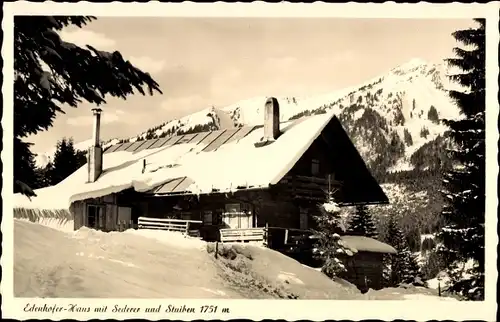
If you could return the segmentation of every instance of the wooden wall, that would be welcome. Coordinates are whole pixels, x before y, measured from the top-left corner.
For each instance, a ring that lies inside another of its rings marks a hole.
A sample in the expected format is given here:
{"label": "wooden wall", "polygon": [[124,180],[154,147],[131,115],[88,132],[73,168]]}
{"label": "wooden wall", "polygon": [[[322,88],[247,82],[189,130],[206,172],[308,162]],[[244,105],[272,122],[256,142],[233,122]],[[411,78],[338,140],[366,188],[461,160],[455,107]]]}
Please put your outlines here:
{"label": "wooden wall", "polygon": [[[320,137],[313,142],[313,143],[294,166],[290,173],[291,174],[301,175],[306,176],[313,176],[317,177],[324,178],[329,174],[334,172],[333,166],[328,155],[324,151],[328,151],[328,147],[321,137]],[[313,169],[312,164],[313,159],[319,161],[319,173],[313,173],[312,170]]]}
{"label": "wooden wall", "polygon": [[[84,226],[89,226],[88,215],[88,209],[89,205],[99,206],[104,208],[104,216],[102,230],[107,231],[114,231],[130,227],[130,222],[123,223],[123,218],[120,218],[119,210],[122,206],[126,208],[130,207],[130,205],[119,205],[117,202],[117,196],[113,193],[112,195],[108,195],[101,198],[93,198],[75,202],[71,205],[70,210],[73,214],[75,223],[75,230],[77,230]],[[124,212],[128,214],[128,211]]]}
{"label": "wooden wall", "polygon": [[74,219],[74,229],[77,230],[84,226],[86,221],[85,218],[86,213],[85,210],[85,205],[84,201],[76,201],[70,206],[70,210],[73,215]]}
{"label": "wooden wall", "polygon": [[287,196],[280,195],[279,193],[274,193],[271,191],[264,190],[260,192],[260,197],[256,205],[256,219],[258,227],[263,227],[267,225],[271,227],[296,228],[300,228],[300,220],[299,209],[295,203]]}
{"label": "wooden wall", "polygon": [[383,260],[383,253],[365,252],[357,252],[354,256],[343,258],[341,258],[348,271],[341,276],[341,277],[356,285],[361,291],[367,291],[367,288],[371,288],[376,290],[382,288]]}
{"label": "wooden wall", "polygon": [[[309,207],[308,216],[317,211],[317,203],[311,202],[302,203],[294,199],[289,195],[280,190],[268,189],[262,190],[239,191],[233,194],[217,194],[197,196],[175,196],[155,197],[128,191],[103,197],[75,202],[71,208],[75,218],[75,229],[88,225],[88,205],[105,206],[106,222],[104,230],[110,231],[118,230],[119,214],[120,207],[131,207],[131,220],[136,223],[139,216],[158,218],[176,218],[188,220],[204,220],[204,211],[212,210],[214,215],[211,226],[223,225],[223,220],[220,220],[221,214],[225,212],[225,206],[228,204],[239,203],[242,211],[250,217],[245,219],[252,227],[263,227],[267,225],[271,227],[296,228],[301,228],[300,208]],[[312,218],[308,218],[308,229],[314,224]]]}

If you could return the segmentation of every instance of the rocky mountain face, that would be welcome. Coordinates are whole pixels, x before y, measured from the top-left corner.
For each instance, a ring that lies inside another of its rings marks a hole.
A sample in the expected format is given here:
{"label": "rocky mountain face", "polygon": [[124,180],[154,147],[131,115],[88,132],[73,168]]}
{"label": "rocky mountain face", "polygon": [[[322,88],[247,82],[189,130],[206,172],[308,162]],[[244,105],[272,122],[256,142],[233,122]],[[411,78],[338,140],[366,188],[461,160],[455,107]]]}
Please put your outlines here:
{"label": "rocky mountain face", "polygon": [[[459,118],[458,108],[449,98],[446,91],[449,85],[443,65],[430,64],[421,60],[415,59],[361,85],[315,97],[277,97],[280,105],[280,116],[282,121],[292,120],[311,115],[324,113],[328,110],[334,110],[351,139],[370,168],[379,179],[387,172],[417,169],[433,169],[442,167],[447,162],[444,152],[447,145],[446,130],[440,119]],[[257,97],[221,108],[211,107],[190,115],[163,123],[124,141],[133,141],[161,137],[173,134],[181,134],[259,124],[264,120],[264,103],[267,97]],[[106,144],[116,143],[116,139]]]}

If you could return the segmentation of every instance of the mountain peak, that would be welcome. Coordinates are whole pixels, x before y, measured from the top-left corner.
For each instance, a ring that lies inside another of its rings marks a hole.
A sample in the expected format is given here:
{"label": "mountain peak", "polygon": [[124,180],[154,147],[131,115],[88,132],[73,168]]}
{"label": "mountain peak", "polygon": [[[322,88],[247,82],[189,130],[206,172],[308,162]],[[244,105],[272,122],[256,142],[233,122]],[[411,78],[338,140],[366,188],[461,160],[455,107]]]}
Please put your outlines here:
{"label": "mountain peak", "polygon": [[411,60],[396,67],[391,70],[394,73],[399,74],[407,72],[410,72],[426,66],[430,65],[430,63],[423,59],[419,58],[412,58]]}
{"label": "mountain peak", "polygon": [[406,68],[404,69],[423,66],[430,64],[425,60],[421,58],[416,57],[409,60],[409,61],[399,66],[401,68]]}

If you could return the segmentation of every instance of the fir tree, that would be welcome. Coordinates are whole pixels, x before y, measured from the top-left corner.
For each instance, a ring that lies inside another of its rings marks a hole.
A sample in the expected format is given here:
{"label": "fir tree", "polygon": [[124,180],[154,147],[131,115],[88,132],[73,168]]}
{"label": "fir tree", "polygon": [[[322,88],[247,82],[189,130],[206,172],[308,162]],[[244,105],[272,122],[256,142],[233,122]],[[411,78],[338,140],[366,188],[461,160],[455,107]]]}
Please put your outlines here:
{"label": "fir tree", "polygon": [[77,166],[75,167],[75,171],[85,164],[87,163],[87,151],[75,150],[76,151],[75,155],[76,161]]}
{"label": "fir tree", "polygon": [[376,239],[378,235],[373,219],[371,215],[368,211],[368,207],[364,205],[356,206],[356,212],[352,215],[348,225],[348,228],[346,232],[347,235],[364,236]]}
{"label": "fir tree", "polygon": [[17,158],[15,158],[14,169],[14,193],[20,192],[24,190],[22,185],[16,184],[16,182],[20,182],[31,185],[35,188],[36,182],[38,181],[36,171],[35,159],[35,155],[29,149],[30,143],[26,143],[22,142],[19,138],[15,137],[14,140],[14,154],[17,150]]}
{"label": "fir tree", "polygon": [[86,160],[85,152],[77,151],[74,149],[73,140],[64,138],[57,143],[57,148],[56,152],[54,156],[53,167],[50,172],[50,177],[52,185],[57,184],[73,173],[84,164],[85,164]]}
{"label": "fir tree", "polygon": [[426,127],[422,127],[421,131],[420,132],[420,137],[426,139],[430,132],[429,131]]}
{"label": "fir tree", "polygon": [[345,267],[340,258],[338,257],[347,256],[352,256],[352,253],[342,242],[339,235],[343,233],[342,224],[342,219],[340,215],[340,209],[334,201],[330,194],[327,200],[327,202],[319,206],[320,214],[313,217],[317,225],[315,233],[318,238],[314,251],[315,256],[323,263],[322,270],[323,273],[330,277],[336,276],[346,271]]}
{"label": "fir tree", "polygon": [[148,89],[151,95],[155,91],[161,93],[159,86],[148,74],[136,68],[118,52],[104,52],[90,46],[83,48],[62,40],[57,33],[65,27],[82,27],[96,18],[85,16],[26,16],[14,16],[14,175],[15,181],[23,180],[25,184],[31,185],[35,184],[34,169],[33,155],[29,150],[30,145],[25,139],[51,127],[58,112],[63,113],[63,106],[78,107],[79,103],[85,101],[99,105],[105,103],[105,95],[119,97],[124,99],[136,90],[145,95],[144,87]]}
{"label": "fir tree", "polygon": [[427,115],[428,119],[434,123],[439,123],[439,117],[438,113],[436,109],[432,104],[429,110]]}
{"label": "fir tree", "polygon": [[407,146],[409,146],[413,145],[413,140],[411,135],[408,130],[408,129],[405,128],[404,131],[404,142],[405,142]]}
{"label": "fir tree", "polygon": [[402,283],[409,284],[414,283],[419,274],[418,269],[418,265],[415,257],[412,253],[404,236],[395,215],[391,215],[389,219],[385,242],[396,249],[397,253],[390,255],[386,263],[390,264],[390,275],[389,285],[396,286]]}
{"label": "fir tree", "polygon": [[37,179],[36,183],[33,188],[36,189],[47,187],[52,185],[52,181],[51,176],[53,169],[53,163],[49,162],[45,167],[41,168],[36,167],[35,171],[37,175]]}
{"label": "fir tree", "polygon": [[[464,91],[450,91],[450,96],[454,99],[461,110],[463,116],[462,120],[445,120],[444,123],[450,127],[450,135],[456,145],[450,151],[450,155],[461,166],[456,166],[445,175],[444,183],[445,189],[444,194],[447,200],[447,204],[443,209],[442,214],[446,223],[438,235],[441,245],[438,250],[446,258],[449,274],[452,278],[449,290],[462,295],[467,299],[484,300],[484,275],[485,241],[484,237],[485,209],[485,77],[485,19],[474,19],[478,24],[477,28],[457,31],[453,33],[454,38],[469,48],[453,48],[457,58],[448,59],[449,64],[460,68],[462,72],[455,75],[449,75],[451,79],[464,86]],[[476,265],[466,272],[468,277],[458,274],[452,274],[458,263],[463,263],[471,259]]]}

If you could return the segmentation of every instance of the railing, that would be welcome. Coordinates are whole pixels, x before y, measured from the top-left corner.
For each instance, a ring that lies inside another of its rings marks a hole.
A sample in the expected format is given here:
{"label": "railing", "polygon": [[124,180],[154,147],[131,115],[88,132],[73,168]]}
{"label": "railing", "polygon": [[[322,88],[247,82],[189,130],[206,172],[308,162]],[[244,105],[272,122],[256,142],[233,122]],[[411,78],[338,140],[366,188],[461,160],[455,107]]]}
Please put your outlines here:
{"label": "railing", "polygon": [[191,224],[202,224],[202,221],[192,220],[168,219],[154,218],[142,217],[138,217],[138,229],[154,229],[171,231],[175,231],[190,235],[198,235],[199,231],[195,229],[190,230]]}
{"label": "railing", "polygon": [[221,242],[264,242],[266,238],[266,228],[262,227],[260,228],[256,228],[234,229],[220,229],[220,238]]}
{"label": "railing", "polygon": [[248,242],[252,241],[257,242],[262,242],[266,247],[279,248],[296,244],[295,239],[300,236],[309,235],[311,232],[307,230],[278,227],[270,227],[267,225],[264,227],[232,229],[227,228],[223,229],[220,229],[220,242]]}
{"label": "railing", "polygon": [[310,235],[311,233],[309,230],[293,228],[275,227],[268,227],[268,231],[269,229],[273,235],[274,235],[280,239],[280,244],[282,243],[284,245],[290,244],[294,244],[295,242],[295,238],[305,235]]}
{"label": "railing", "polygon": [[136,228],[136,224],[135,226],[132,220],[127,221],[125,220],[119,220],[117,224],[117,228],[119,232],[124,231],[129,229],[133,229]]}

